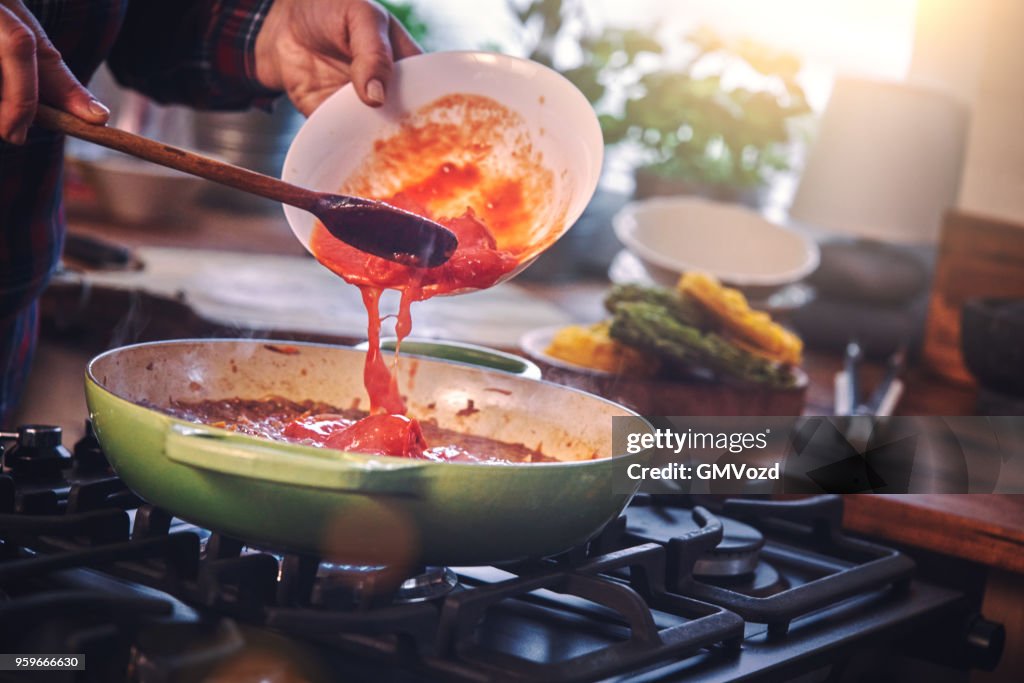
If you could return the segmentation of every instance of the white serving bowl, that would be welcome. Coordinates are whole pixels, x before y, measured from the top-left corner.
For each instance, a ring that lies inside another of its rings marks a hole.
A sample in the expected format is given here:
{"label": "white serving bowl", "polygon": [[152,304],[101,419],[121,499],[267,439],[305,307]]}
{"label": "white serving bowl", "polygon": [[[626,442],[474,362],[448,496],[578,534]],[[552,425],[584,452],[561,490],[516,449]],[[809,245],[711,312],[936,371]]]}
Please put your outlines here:
{"label": "white serving bowl", "polygon": [[613,217],[613,226],[618,239],[639,258],[655,279],[671,283],[682,273],[692,271],[706,272],[731,285],[743,288],[775,288],[801,280],[818,268],[819,251],[816,243],[805,235],[768,220],[760,214],[742,206],[692,197],[658,197],[628,204]]}
{"label": "white serving bowl", "polygon": [[[553,175],[552,190],[533,206],[535,225],[522,265],[503,279],[520,271],[575,223],[592,197],[598,183],[603,156],[603,139],[597,118],[587,99],[563,75],[534,62],[489,52],[439,52],[397,61],[388,87],[387,104],[375,109],[360,102],[351,84],[344,87],[325,101],[306,121],[291,144],[282,173],[283,180],[321,191],[337,191],[373,152],[374,142],[397,132],[401,118],[448,94],[482,95],[493,99],[520,116],[529,142]],[[285,215],[296,237],[309,249],[315,218],[303,211],[285,205]],[[495,148],[490,156],[497,164],[511,158],[511,149]],[[452,149],[452,161],[459,163],[461,150]]]}
{"label": "white serving bowl", "polygon": [[160,225],[185,220],[204,186],[205,181],[192,175],[116,153],[99,155],[94,158],[73,160],[86,182],[94,188],[101,208],[104,213],[120,223],[136,226]]}

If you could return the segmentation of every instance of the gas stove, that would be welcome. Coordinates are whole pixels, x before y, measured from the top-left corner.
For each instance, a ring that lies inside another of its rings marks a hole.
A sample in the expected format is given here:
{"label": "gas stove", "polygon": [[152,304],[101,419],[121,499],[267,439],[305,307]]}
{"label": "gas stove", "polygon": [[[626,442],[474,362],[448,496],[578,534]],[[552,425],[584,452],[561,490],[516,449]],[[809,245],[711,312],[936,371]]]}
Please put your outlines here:
{"label": "gas stove", "polygon": [[[909,680],[941,669],[946,674],[996,666],[1002,650],[1003,628],[977,614],[977,598],[962,589],[922,578],[908,554],[842,531],[842,498],[827,495],[791,501],[759,499],[704,499],[688,496],[640,496],[592,542],[556,557],[505,567],[419,568],[412,577],[396,576],[385,567],[352,566],[309,556],[275,554],[185,522],[133,495],[110,469],[91,431],[70,450],[62,446],[59,428],[31,424],[8,434],[0,479],[0,653],[83,654],[86,670],[47,674],[58,681],[461,681],[812,681]],[[0,681],[41,680],[37,674],[0,672]]]}

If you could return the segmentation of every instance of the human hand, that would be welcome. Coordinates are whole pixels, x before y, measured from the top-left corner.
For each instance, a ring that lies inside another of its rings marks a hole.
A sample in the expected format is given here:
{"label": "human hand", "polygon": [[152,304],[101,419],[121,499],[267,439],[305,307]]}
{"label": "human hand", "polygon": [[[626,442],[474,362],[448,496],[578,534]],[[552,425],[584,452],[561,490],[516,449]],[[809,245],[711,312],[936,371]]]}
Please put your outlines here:
{"label": "human hand", "polygon": [[255,43],[255,69],[257,78],[263,86],[273,90],[284,90],[302,114],[308,115],[341,86],[352,82],[360,99],[372,107],[383,103],[394,60],[421,53],[421,49],[395,18],[376,3],[368,0],[276,0],[269,11]]}
{"label": "human hand", "polygon": [[35,116],[37,105],[40,100],[92,123],[105,124],[111,113],[72,74],[36,19],[20,0],[0,0],[0,138],[14,144],[24,144],[28,129]]}

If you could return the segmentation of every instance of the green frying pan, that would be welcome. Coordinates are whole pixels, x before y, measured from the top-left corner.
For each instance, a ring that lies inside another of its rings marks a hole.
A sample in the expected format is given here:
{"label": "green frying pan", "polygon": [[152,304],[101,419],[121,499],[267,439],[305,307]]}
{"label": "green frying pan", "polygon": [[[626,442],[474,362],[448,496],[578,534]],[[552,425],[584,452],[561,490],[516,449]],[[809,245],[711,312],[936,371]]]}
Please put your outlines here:
{"label": "green frying pan", "polygon": [[112,350],[92,360],[86,374],[86,395],[96,433],[115,470],[138,495],[181,518],[266,548],[309,553],[363,563],[454,565],[496,564],[555,554],[588,540],[623,510],[631,494],[612,492],[612,416],[636,414],[601,398],[558,385],[452,362],[403,357],[398,374],[414,417],[437,420],[440,426],[538,447],[561,462],[505,465],[435,462],[362,455],[265,440],[183,421],[160,411],[173,400],[192,401],[232,397],[255,398],[276,395],[296,400],[313,399],[344,407],[366,402],[362,381],[364,351],[331,346],[247,340],[187,340],[136,345]]}

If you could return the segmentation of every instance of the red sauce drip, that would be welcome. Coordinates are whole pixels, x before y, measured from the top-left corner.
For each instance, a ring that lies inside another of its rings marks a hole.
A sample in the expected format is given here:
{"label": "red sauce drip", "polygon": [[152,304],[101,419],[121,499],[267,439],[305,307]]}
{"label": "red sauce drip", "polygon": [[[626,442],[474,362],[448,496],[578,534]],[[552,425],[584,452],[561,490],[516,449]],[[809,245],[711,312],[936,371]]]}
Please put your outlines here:
{"label": "red sauce drip", "polygon": [[[371,414],[386,413],[404,415],[406,408],[404,400],[400,393],[396,378],[389,369],[380,349],[380,331],[381,319],[379,311],[379,300],[382,290],[378,287],[366,285],[361,286],[362,298],[368,314],[368,347],[364,370],[364,383],[371,402]],[[405,336],[400,333],[399,338]]]}
{"label": "red sauce drip", "polygon": [[[393,137],[375,142],[373,159],[341,189],[345,192],[378,199],[439,222],[457,235],[460,244],[448,262],[430,270],[385,260],[360,251],[334,238],[322,225],[316,225],[311,238],[312,251],[321,263],[360,289],[367,310],[369,348],[364,369],[364,383],[371,402],[371,416],[404,416],[406,408],[396,380],[380,350],[380,295],[384,289],[394,289],[402,293],[395,332],[400,342],[412,329],[411,303],[465,289],[485,289],[521,264],[533,227],[529,195],[550,184],[550,175],[524,143],[516,152],[520,158],[515,171],[485,171],[484,161],[495,145],[494,140],[515,123],[515,115],[494,101],[473,96],[451,95],[427,106],[424,111],[458,109],[474,113],[462,118],[405,122]],[[423,440],[416,423],[403,417],[392,420],[379,419],[362,430],[372,430],[375,453],[423,458],[424,443],[419,455],[413,453]],[[381,194],[369,190],[375,178],[386,176],[394,191]],[[368,441],[357,439],[348,444],[351,449],[363,448]],[[453,149],[462,151],[459,162],[452,161]]]}

